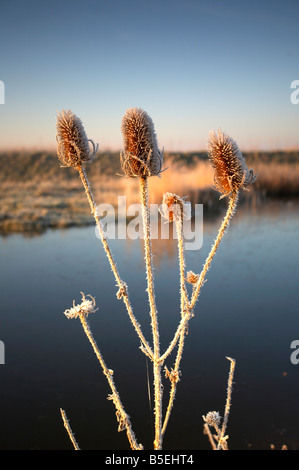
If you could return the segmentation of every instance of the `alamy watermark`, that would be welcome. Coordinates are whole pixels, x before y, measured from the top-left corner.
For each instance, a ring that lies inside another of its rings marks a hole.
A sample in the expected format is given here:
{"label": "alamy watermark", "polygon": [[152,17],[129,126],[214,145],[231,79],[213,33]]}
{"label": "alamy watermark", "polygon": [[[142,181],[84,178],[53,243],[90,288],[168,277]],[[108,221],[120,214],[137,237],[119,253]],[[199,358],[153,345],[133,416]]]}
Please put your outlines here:
{"label": "alamy watermark", "polygon": [[291,83],[290,88],[295,90],[291,93],[290,98],[291,103],[295,105],[298,104],[299,104],[299,80],[293,80]]}
{"label": "alamy watermark", "polygon": [[3,81],[1,79],[0,81],[0,104],[5,104],[5,86]]}
{"label": "alamy watermark", "polygon": [[292,364],[296,365],[299,364],[299,340],[293,340],[290,346],[291,349],[295,349],[294,350],[291,354],[290,359]]}
{"label": "alamy watermark", "polygon": [[[97,206],[97,215],[101,218],[103,230],[107,239],[131,239],[129,240],[143,239],[143,230],[142,207],[139,203],[127,205],[126,196],[118,196],[118,203],[117,208],[110,204],[101,204]],[[192,217],[183,213],[183,225],[182,229],[186,250],[197,250],[201,248],[203,243],[203,204],[195,204]],[[167,222],[164,218],[159,216],[161,212],[161,206],[157,204],[150,204],[151,228],[151,239],[177,239],[177,233],[175,228],[172,230],[171,224]],[[101,238],[97,226],[95,230],[97,238]]]}
{"label": "alamy watermark", "polygon": [[0,341],[0,365],[3,364],[5,364],[5,349],[4,342],[2,341]]}

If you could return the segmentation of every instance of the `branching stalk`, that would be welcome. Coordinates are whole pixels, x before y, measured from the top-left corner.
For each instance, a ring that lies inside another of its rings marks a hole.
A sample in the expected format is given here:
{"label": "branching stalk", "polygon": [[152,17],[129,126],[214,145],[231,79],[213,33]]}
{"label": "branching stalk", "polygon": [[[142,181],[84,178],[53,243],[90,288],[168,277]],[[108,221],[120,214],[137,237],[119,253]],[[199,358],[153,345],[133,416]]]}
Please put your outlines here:
{"label": "branching stalk", "polygon": [[[152,347],[148,344],[134,315],[129,299],[128,287],[121,278],[106,238],[83,164],[92,161],[97,151],[97,147],[87,136],[79,118],[70,111],[63,111],[57,118],[57,156],[64,166],[76,168],[79,173],[101,240],[118,288],[117,298],[123,300],[130,319],[141,342],[141,350],[153,362],[155,431],[154,450],[160,450],[171,413],[180,376],[180,365],[189,322],[209,268],[236,208],[240,190],[245,189],[256,180],[256,176],[247,167],[244,158],[235,141],[221,131],[211,133],[209,141],[209,156],[215,171],[214,178],[216,189],[225,197],[229,197],[228,208],[207,258],[199,275],[189,272],[187,279],[194,286],[189,300],[186,286],[184,240],[183,236],[184,200],[178,196],[168,192],[163,196],[162,212],[170,222],[175,221],[178,238],[178,249],[180,284],[180,308],[181,318],[172,340],[164,353],[160,356],[160,343],[158,317],[155,295],[151,237],[151,227],[148,190],[148,177],[160,175],[163,162],[163,153],[158,148],[157,140],[152,120],[142,109],[130,108],[126,113],[122,122],[122,131],[124,136],[125,150],[121,157],[122,168],[127,177],[139,177],[144,237],[144,253],[148,296],[153,343]],[[125,430],[132,450],[142,450],[143,446],[137,442],[129,417],[125,411],[113,379],[113,371],[108,369],[93,336],[87,321],[88,315],[96,310],[94,298],[90,295],[88,300],[82,293],[82,303],[64,312],[68,318],[79,318],[85,333],[93,348],[112,393],[108,398],[113,401],[119,426],[118,431]],[[227,358],[231,361],[223,423],[220,428],[221,417],[218,412],[209,412],[204,419],[205,423],[204,428],[207,433],[213,449],[228,450],[226,430],[230,409],[235,360]],[[163,388],[161,375],[163,363],[176,346],[178,346],[174,366],[170,372],[165,365],[166,376],[171,384],[168,404],[163,422],[162,409]],[[80,450],[72,431],[64,410],[60,409],[64,425],[75,449]],[[217,434],[212,436],[209,426],[213,426]],[[175,206],[176,202],[182,210],[180,214]]]}
{"label": "branching stalk", "polygon": [[192,319],[193,313],[189,310],[184,317],[181,320],[175,333],[173,338],[165,352],[160,356],[160,360],[161,364],[163,364],[165,360],[170,354],[176,345],[181,334],[184,329],[186,328],[191,317]]}
{"label": "branching stalk", "polygon": [[[176,224],[178,235],[178,246],[180,266],[181,292],[181,315],[184,316],[184,309],[189,311],[189,315],[193,311],[196,301],[198,298],[200,290],[203,284],[210,265],[232,216],[233,216],[238,200],[238,192],[236,191],[230,198],[228,209],[221,225],[216,239],[207,258],[197,283],[194,287],[190,304],[188,302],[185,285],[182,284],[182,280],[184,273],[184,252],[182,228],[182,225],[179,220]],[[171,386],[170,395],[162,429],[162,435],[164,435],[171,413],[176,393],[177,381],[172,381]],[[186,328],[184,328],[180,335],[180,339],[177,353],[174,367],[174,371],[178,374],[183,352]]]}

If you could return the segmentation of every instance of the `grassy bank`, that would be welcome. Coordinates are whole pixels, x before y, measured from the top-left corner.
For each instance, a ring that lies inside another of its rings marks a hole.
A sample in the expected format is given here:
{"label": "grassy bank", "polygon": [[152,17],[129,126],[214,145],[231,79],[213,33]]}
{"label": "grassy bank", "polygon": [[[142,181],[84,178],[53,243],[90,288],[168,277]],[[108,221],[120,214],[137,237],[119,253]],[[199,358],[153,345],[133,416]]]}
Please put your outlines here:
{"label": "grassy bank", "polygon": [[[1,200],[0,215],[0,233],[24,232],[28,234],[45,230],[50,227],[65,227],[93,224],[81,184],[76,171],[70,168],[61,168],[55,153],[11,152],[2,152],[0,156],[0,196]],[[192,202],[204,203],[207,209],[220,208],[218,193],[211,189],[214,180],[211,167],[204,152],[178,153],[166,154],[164,168],[168,169],[163,172],[161,178],[150,179],[151,189],[151,203],[160,204],[164,193],[170,191],[183,196],[187,195]],[[248,164],[258,175],[258,179],[250,193],[244,193],[244,197],[262,200],[266,198],[299,198],[299,151],[292,152],[254,152],[245,154]],[[107,203],[117,206],[118,195],[126,195],[128,205],[138,202],[138,181],[123,177],[119,160],[119,153],[107,153],[99,153],[95,161],[86,168],[98,204]]]}

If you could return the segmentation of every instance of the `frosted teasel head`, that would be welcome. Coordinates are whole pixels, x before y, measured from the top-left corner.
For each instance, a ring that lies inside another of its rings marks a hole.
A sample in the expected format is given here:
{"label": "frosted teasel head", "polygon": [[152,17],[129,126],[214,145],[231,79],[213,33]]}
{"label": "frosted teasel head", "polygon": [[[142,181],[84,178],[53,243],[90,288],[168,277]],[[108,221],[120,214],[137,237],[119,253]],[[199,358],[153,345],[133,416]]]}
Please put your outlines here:
{"label": "frosted teasel head", "polygon": [[121,128],[124,142],[124,151],[120,156],[122,169],[126,176],[131,177],[143,177],[156,176],[160,175],[163,163],[163,151],[158,150],[158,144],[153,122],[149,115],[143,110],[139,108],[129,108],[126,112],[122,120],[122,124]]}
{"label": "frosted teasel head", "polygon": [[190,271],[187,272],[186,279],[187,282],[193,285],[196,285],[200,277],[199,275],[194,273],[194,272],[190,270]]}
{"label": "frosted teasel head", "polygon": [[208,149],[209,157],[215,172],[214,176],[214,180],[216,188],[222,195],[222,197],[236,193],[240,189],[245,189],[256,180],[256,175],[254,175],[253,170],[249,170],[247,166],[244,158],[235,141],[221,130],[210,132],[208,143]]}
{"label": "frosted teasel head", "polygon": [[80,317],[81,314],[85,317],[86,317],[91,313],[93,313],[97,311],[95,299],[90,295],[86,295],[91,299],[87,299],[85,295],[81,292],[82,297],[82,301],[79,305],[75,305],[75,301],[73,301],[73,307],[64,311],[64,313],[68,319]]}
{"label": "frosted teasel head", "polygon": [[184,200],[185,198],[172,193],[165,193],[163,196],[163,200],[159,210],[164,219],[168,222],[178,221],[183,219],[187,220],[191,219],[191,203]]}
{"label": "frosted teasel head", "polygon": [[219,426],[221,422],[221,417],[219,413],[220,412],[214,411],[209,411],[206,416],[203,416],[203,419],[208,425],[213,426]]}
{"label": "frosted teasel head", "polygon": [[[92,140],[88,139],[82,123],[80,119],[75,114],[69,110],[67,111],[63,110],[62,112],[57,114],[56,126],[57,130],[56,138],[57,142],[57,155],[59,159],[65,167],[75,167],[82,163],[91,161],[94,157],[98,149],[98,145],[95,145]],[[92,149],[89,147],[91,143]]]}

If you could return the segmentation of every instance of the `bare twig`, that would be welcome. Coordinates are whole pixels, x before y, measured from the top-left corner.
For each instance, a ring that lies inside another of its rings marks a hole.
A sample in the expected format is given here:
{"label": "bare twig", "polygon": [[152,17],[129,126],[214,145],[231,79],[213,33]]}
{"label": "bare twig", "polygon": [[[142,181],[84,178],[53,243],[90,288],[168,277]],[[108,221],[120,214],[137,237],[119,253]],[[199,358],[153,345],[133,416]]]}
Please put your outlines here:
{"label": "bare twig", "polygon": [[231,401],[232,389],[233,381],[235,366],[235,360],[229,357],[226,358],[230,361],[230,369],[228,381],[227,393],[227,397],[226,401],[225,410],[221,431],[218,442],[217,450],[224,449],[224,451],[227,446],[227,440],[228,436],[225,436],[228,421],[229,413],[230,413]]}
{"label": "bare twig", "polygon": [[66,429],[70,439],[73,445],[75,450],[80,450],[79,446],[75,438],[73,433],[66,415],[66,412],[62,409],[60,408],[61,415],[63,420],[64,426]]}

